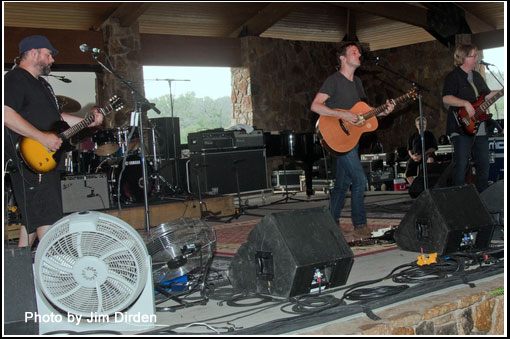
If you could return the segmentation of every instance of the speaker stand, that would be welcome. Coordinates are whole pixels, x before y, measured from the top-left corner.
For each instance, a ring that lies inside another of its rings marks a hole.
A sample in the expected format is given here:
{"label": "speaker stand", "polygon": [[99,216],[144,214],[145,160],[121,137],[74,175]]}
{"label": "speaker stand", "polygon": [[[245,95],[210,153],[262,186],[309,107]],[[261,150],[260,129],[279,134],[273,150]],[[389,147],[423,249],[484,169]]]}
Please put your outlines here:
{"label": "speaker stand", "polygon": [[274,202],[268,205],[274,205],[282,203],[288,203],[290,199],[291,200],[296,201],[301,201],[303,200],[293,198],[289,196],[288,184],[286,166],[286,156],[282,156],[283,171],[285,187],[284,194],[284,198],[281,199]]}
{"label": "speaker stand", "polygon": [[242,215],[254,216],[259,217],[264,217],[263,215],[246,213],[246,207],[242,205],[242,201],[240,191],[239,177],[238,172],[237,163],[244,160],[245,159],[240,159],[238,160],[233,160],[233,166],[235,173],[236,180],[236,184],[238,203],[238,207],[235,211],[234,215],[233,215],[228,219],[224,222],[229,223],[234,219],[237,219]]}

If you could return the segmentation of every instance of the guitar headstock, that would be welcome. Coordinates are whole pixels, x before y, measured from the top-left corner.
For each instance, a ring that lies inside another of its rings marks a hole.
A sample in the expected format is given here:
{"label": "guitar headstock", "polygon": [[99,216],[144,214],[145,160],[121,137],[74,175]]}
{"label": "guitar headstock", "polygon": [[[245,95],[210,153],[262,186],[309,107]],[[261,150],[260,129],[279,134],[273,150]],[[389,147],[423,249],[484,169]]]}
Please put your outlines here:
{"label": "guitar headstock", "polygon": [[124,103],[121,98],[120,98],[116,95],[115,95],[109,99],[109,106],[110,106],[112,110],[118,111],[122,109],[124,107]]}
{"label": "guitar headstock", "polygon": [[416,87],[412,87],[407,93],[407,94],[411,100],[415,100],[417,99],[419,94],[418,93],[418,89]]}

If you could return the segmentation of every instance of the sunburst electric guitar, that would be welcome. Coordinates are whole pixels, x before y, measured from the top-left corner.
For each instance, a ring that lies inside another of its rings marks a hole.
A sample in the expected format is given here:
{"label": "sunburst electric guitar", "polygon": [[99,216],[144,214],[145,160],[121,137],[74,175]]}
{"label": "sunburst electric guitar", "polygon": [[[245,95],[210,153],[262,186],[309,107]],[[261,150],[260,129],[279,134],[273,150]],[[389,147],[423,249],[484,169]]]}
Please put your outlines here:
{"label": "sunburst electric guitar", "polygon": [[[378,128],[378,122],[376,115],[386,110],[387,106],[386,104],[380,106],[372,109],[365,102],[357,102],[349,111],[362,116],[366,123],[360,126],[356,126],[346,122],[339,118],[327,116],[320,116],[318,122],[318,127],[321,138],[321,143],[323,147],[331,153],[335,154],[347,152],[351,150],[355,147],[363,133],[374,131]],[[391,99],[392,104],[402,103],[411,100],[415,100],[418,96],[416,88],[413,88],[405,94],[395,99]],[[346,110],[336,109],[338,111],[344,111]]]}
{"label": "sunburst electric guitar", "polygon": [[464,107],[462,107],[454,111],[454,115],[458,122],[464,129],[468,134],[472,135],[476,135],[478,131],[479,127],[482,122],[491,118],[493,114],[487,114],[486,110],[501,97],[504,95],[504,87],[488,100],[485,100],[487,93],[480,95],[477,99],[472,105],[475,110],[475,114],[473,117],[469,117],[469,115]]}
{"label": "sunburst electric guitar", "polygon": [[[51,130],[43,133],[48,133],[55,134],[63,140],[62,146],[56,151],[52,151],[47,148],[37,141],[28,137],[20,137],[16,145],[17,152],[28,168],[34,172],[40,174],[48,173],[56,168],[61,158],[62,153],[72,150],[73,148],[69,141],[71,137],[83,129],[87,127],[90,123],[94,121],[94,115],[91,115],[77,124],[71,127],[64,121],[58,121]],[[122,100],[116,96],[110,99],[108,104],[98,110],[105,116],[111,112],[120,110],[123,106]]]}

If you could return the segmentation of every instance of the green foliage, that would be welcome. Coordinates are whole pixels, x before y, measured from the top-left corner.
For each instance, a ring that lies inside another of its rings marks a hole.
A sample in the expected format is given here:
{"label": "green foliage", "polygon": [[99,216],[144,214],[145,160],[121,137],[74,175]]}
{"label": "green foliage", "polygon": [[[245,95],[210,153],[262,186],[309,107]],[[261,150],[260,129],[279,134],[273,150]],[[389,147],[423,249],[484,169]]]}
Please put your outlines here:
{"label": "green foliage", "polygon": [[[232,108],[231,98],[227,96],[213,100],[209,97],[201,98],[197,98],[195,92],[189,92],[174,99],[173,106],[174,117],[179,117],[181,141],[181,143],[187,143],[187,136],[189,133],[216,128],[227,128],[231,126]],[[154,118],[171,117],[170,95],[166,95],[151,100],[162,113],[158,115],[152,111],[149,111],[149,118]]]}

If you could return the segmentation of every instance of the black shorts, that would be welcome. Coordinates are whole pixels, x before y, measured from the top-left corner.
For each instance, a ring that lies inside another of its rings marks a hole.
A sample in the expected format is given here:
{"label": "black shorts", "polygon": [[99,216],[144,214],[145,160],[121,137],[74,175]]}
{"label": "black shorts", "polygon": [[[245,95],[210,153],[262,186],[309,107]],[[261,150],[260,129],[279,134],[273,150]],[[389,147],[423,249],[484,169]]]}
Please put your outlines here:
{"label": "black shorts", "polygon": [[22,224],[26,226],[28,233],[34,233],[39,226],[52,225],[63,217],[62,199],[61,195],[60,182],[61,172],[55,171],[41,175],[41,180],[39,183],[39,176],[31,172],[28,169],[24,168],[20,171],[10,172],[11,180],[15,198],[20,214]]}

